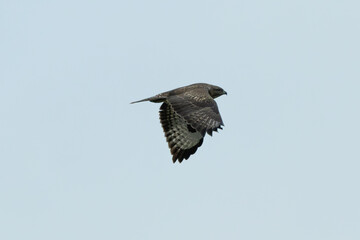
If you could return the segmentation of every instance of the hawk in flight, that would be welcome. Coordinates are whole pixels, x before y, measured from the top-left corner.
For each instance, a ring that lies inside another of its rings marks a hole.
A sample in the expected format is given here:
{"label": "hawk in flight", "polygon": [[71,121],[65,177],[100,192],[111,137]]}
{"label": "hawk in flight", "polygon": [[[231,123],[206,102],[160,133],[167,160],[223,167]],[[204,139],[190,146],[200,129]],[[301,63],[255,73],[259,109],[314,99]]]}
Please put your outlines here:
{"label": "hawk in flight", "polygon": [[184,159],[187,160],[190,156],[196,152],[197,148],[201,146],[206,133],[212,136],[212,132],[222,128],[224,125],[216,103],[214,99],[224,94],[228,94],[221,88],[213,85],[202,83],[198,83],[161,93],[149,98],[133,102],[131,103],[135,103],[147,101],[158,103],[162,102],[160,109],[160,119],[165,135],[169,147],[173,156],[172,160],[175,163],[177,159],[181,163]]}

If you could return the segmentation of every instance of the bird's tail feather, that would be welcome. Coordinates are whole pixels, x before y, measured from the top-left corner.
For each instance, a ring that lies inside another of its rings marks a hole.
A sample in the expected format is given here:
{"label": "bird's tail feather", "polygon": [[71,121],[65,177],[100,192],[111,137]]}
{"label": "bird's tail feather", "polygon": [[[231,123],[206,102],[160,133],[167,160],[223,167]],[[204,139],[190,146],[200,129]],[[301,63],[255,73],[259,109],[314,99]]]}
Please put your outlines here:
{"label": "bird's tail feather", "polygon": [[143,99],[138,101],[131,102],[130,104],[138,103],[141,102],[150,101],[151,98],[145,98],[147,99]]}
{"label": "bird's tail feather", "polygon": [[138,101],[131,102],[131,104],[142,102],[148,101],[157,103],[162,102],[166,100],[166,96],[165,96],[162,94],[158,94],[158,95],[148,98],[143,99]]}

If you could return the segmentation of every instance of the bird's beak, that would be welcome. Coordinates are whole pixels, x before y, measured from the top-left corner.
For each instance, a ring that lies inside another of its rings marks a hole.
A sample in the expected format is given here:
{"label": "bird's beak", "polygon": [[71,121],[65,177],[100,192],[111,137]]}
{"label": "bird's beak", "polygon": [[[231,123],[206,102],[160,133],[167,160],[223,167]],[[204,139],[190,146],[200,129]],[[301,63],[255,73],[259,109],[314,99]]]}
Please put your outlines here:
{"label": "bird's beak", "polygon": [[224,91],[224,94],[227,95],[227,93],[228,92]]}

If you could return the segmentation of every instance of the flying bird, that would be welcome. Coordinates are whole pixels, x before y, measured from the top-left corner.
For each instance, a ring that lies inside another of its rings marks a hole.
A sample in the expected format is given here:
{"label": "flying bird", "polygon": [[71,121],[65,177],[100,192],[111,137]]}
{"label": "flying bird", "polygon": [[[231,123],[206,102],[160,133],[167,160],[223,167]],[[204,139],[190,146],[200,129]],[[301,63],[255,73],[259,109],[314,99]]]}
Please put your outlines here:
{"label": "flying bird", "polygon": [[174,163],[178,160],[180,164],[184,159],[186,160],[202,145],[206,132],[212,137],[212,132],[222,128],[224,124],[221,117],[216,103],[214,99],[222,95],[227,93],[220,87],[204,83],[198,83],[183,87],[161,93],[149,98],[133,102],[130,104],[147,101],[158,103],[162,103],[159,113],[160,117],[160,121],[173,158],[172,159]]}

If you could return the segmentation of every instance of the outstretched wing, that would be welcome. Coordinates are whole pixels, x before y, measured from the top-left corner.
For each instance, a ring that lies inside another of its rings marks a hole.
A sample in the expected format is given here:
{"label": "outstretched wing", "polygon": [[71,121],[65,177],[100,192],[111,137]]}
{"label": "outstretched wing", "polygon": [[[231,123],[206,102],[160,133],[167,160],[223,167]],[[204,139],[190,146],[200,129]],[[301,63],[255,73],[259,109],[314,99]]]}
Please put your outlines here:
{"label": "outstretched wing", "polygon": [[216,103],[213,99],[209,94],[207,89],[197,89],[199,88],[189,91],[188,91],[183,94],[171,96],[167,99],[173,108],[175,112],[185,119],[191,126],[193,128],[204,135],[206,131],[210,135],[219,128],[221,129],[224,124],[221,117]]}
{"label": "outstretched wing", "polygon": [[177,160],[181,163],[185,159],[187,160],[190,156],[196,152],[197,148],[202,145],[203,141],[204,134],[202,134],[191,126],[184,118],[175,112],[172,106],[169,102],[165,101],[160,108],[160,119],[165,135],[167,141],[172,154],[174,164]]}

